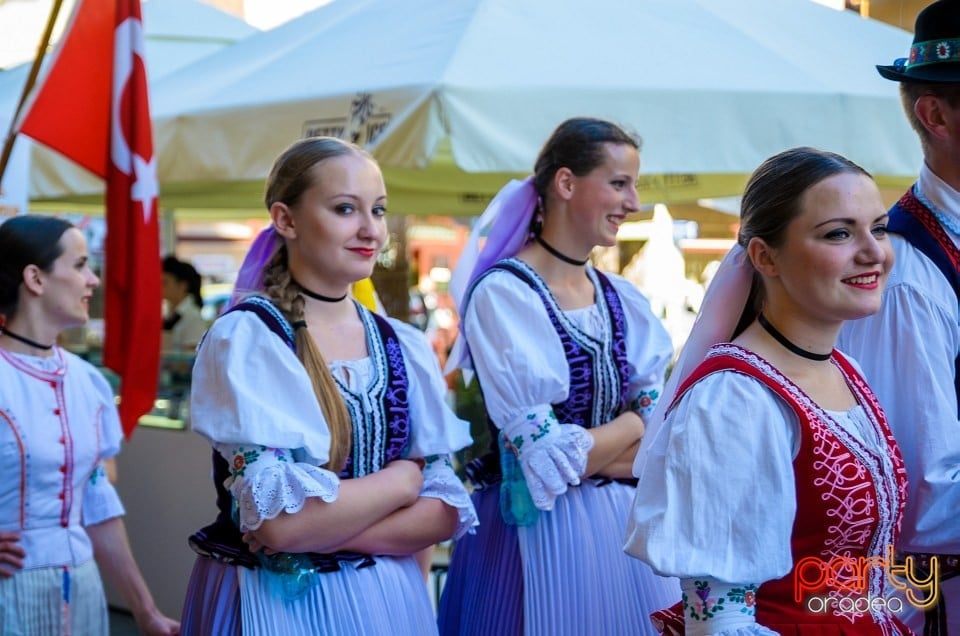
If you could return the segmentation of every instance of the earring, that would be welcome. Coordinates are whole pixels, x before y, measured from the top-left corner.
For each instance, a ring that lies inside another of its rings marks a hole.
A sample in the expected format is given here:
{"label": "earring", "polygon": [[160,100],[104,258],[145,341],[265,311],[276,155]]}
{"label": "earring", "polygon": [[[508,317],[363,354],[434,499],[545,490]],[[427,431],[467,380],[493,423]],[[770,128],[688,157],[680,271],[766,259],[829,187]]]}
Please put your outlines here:
{"label": "earring", "polygon": [[533,238],[541,233],[543,225],[543,215],[542,211],[543,209],[542,198],[538,194],[536,205],[533,216],[530,223],[528,240],[532,240]]}
{"label": "earring", "polygon": [[529,236],[528,238],[532,240],[535,236],[537,236],[541,233],[543,225],[543,215],[538,211],[536,211],[531,221],[529,229]]}

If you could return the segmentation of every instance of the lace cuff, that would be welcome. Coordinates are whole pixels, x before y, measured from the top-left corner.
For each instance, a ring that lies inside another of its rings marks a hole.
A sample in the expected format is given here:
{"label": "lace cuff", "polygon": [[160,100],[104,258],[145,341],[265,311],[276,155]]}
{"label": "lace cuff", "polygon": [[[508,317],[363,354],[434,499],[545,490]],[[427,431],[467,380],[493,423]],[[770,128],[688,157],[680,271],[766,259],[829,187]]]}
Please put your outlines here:
{"label": "lace cuff", "polygon": [[452,539],[455,540],[467,533],[475,533],[474,528],[479,525],[478,518],[472,502],[462,482],[457,476],[447,456],[439,456],[435,455],[427,458],[425,467],[423,471],[424,483],[420,496],[437,498],[458,511],[458,525]]}
{"label": "lace cuff", "polygon": [[755,622],[757,584],[729,584],[707,577],[681,579],[683,613],[686,636],[777,636],[777,633]]}
{"label": "lace cuff", "polygon": [[102,462],[97,465],[84,488],[82,509],[83,525],[88,526],[95,525],[112,518],[119,517],[126,513],[115,487],[109,481]]}
{"label": "lace cuff", "polygon": [[550,405],[544,405],[505,426],[502,431],[505,447],[517,456],[530,497],[539,510],[552,510],[556,497],[566,492],[568,485],[578,485],[586,467],[589,451],[593,446],[593,437],[581,426],[559,423]]}
{"label": "lace cuff", "polygon": [[311,464],[294,462],[291,451],[260,446],[218,445],[218,451],[227,459],[232,475],[223,482],[237,501],[240,530],[245,532],[258,529],[264,520],[273,519],[282,512],[295,513],[301,510],[307,497],[319,497],[327,503],[336,500],[339,487],[339,479],[334,473]]}

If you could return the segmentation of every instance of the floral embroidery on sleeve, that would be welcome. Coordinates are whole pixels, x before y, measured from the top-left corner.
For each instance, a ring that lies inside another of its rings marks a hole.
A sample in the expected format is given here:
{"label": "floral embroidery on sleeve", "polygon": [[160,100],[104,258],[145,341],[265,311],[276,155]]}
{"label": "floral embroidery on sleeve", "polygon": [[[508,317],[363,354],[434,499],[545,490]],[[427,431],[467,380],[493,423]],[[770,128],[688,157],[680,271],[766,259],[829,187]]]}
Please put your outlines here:
{"label": "floral embroidery on sleeve", "polygon": [[89,482],[91,486],[95,486],[101,481],[107,479],[105,469],[102,462],[97,464],[96,468],[92,472],[89,478]]}
{"label": "floral embroidery on sleeve", "polygon": [[742,614],[755,615],[756,609],[756,586],[752,585],[734,588],[726,595],[731,602],[744,605],[739,610]]}
{"label": "floral embroidery on sleeve", "polygon": [[264,455],[272,455],[275,460],[281,462],[288,462],[287,455],[289,451],[261,446],[248,449],[241,446],[232,450],[232,459],[230,462],[231,475],[233,478],[244,476],[246,469],[251,465],[255,463]]}
{"label": "floral embroidery on sleeve", "polygon": [[693,599],[684,590],[682,597],[684,612],[693,621],[704,622],[714,618],[717,614],[724,613],[737,612],[749,616],[754,616],[756,611],[756,594],[757,586],[753,584],[731,586],[708,580],[694,580],[695,592]]}
{"label": "floral embroidery on sleeve", "polygon": [[432,469],[440,467],[453,470],[453,466],[448,455],[431,455],[424,458],[425,465],[424,469]]}
{"label": "floral embroidery on sleeve", "polygon": [[237,522],[241,531],[256,530],[264,520],[272,519],[282,512],[295,513],[301,510],[307,498],[318,497],[327,503],[336,500],[340,483],[335,473],[313,464],[297,461],[299,450],[281,449],[254,444],[236,442],[216,445],[216,450],[228,463],[230,475],[223,483],[233,497]]}
{"label": "floral embroidery on sleeve", "polygon": [[660,397],[660,391],[657,389],[641,390],[639,394],[634,400],[632,404],[632,409],[640,414],[642,418],[646,419],[652,414]]}
{"label": "floral embroidery on sleeve", "polygon": [[535,442],[547,436],[555,426],[559,423],[551,407],[546,413],[539,413],[535,412],[526,415],[525,421],[528,427],[521,427],[512,437],[505,432],[503,434],[506,446],[516,454],[520,452],[526,442]]}

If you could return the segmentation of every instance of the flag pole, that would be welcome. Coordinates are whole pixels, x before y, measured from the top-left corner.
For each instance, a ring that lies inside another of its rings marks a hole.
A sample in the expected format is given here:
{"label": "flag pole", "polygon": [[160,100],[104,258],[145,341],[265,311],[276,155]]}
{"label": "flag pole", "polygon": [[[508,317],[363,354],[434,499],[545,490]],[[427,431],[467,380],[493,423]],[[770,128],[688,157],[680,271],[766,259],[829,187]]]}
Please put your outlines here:
{"label": "flag pole", "polygon": [[0,159],[0,184],[2,184],[3,176],[11,155],[16,135],[15,130],[17,121],[29,94],[35,84],[52,35],[53,29],[61,8],[63,0],[54,0],[36,55],[16,109],[10,123]]}

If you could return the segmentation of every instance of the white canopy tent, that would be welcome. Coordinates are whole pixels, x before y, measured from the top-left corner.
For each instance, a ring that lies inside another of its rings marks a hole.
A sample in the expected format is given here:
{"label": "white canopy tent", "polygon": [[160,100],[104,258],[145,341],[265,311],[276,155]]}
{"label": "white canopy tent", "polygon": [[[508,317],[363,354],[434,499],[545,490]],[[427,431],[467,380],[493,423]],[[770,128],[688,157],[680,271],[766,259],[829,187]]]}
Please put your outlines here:
{"label": "white canopy tent", "polygon": [[[405,213],[476,214],[508,177],[530,171],[539,147],[556,124],[572,115],[590,115],[613,119],[644,137],[642,195],[649,202],[738,194],[747,176],[765,157],[793,145],[811,145],[840,152],[900,188],[921,164],[918,144],[901,111],[896,85],[879,77],[873,67],[907,53],[911,35],[887,25],[803,0],[458,0],[338,0],[268,32],[259,33],[162,79],[152,95],[163,207],[259,207],[263,183],[274,157],[291,141],[310,134],[337,134],[363,143],[384,166],[393,210]],[[83,193],[71,183],[46,184],[34,193],[44,198]]]}
{"label": "white canopy tent", "polygon": [[[161,78],[258,31],[254,27],[235,17],[197,0],[145,0],[143,4],[147,72],[152,86]],[[103,182],[58,154],[23,137],[19,137],[14,148],[14,154],[3,178],[5,194],[18,207],[22,208],[28,189],[28,174],[32,194],[51,192],[103,193]],[[23,40],[24,33],[31,33],[31,43],[26,58],[34,54],[52,2],[37,2],[0,3],[0,38],[14,32]],[[0,72],[0,140],[5,136],[30,69],[30,62]],[[72,2],[65,2],[58,23],[66,22]],[[64,115],[69,116],[69,107],[65,104]]]}

